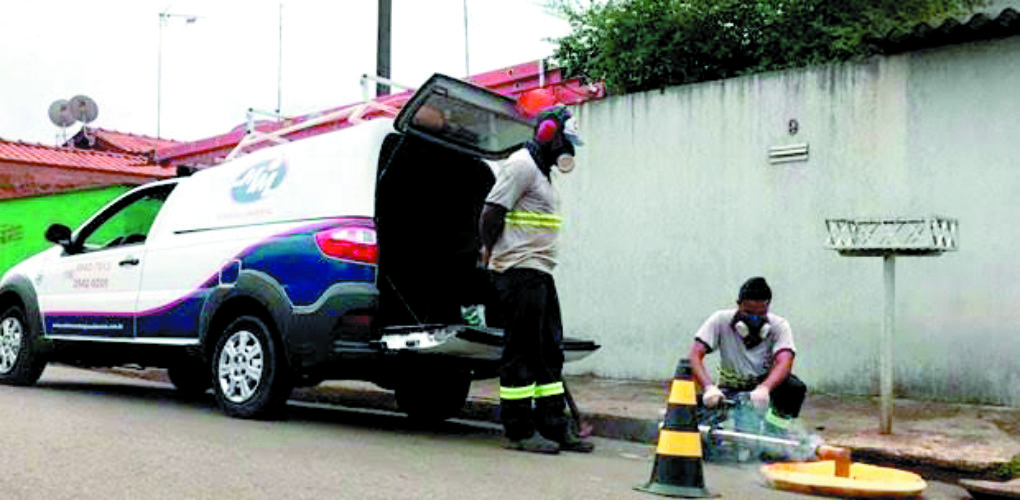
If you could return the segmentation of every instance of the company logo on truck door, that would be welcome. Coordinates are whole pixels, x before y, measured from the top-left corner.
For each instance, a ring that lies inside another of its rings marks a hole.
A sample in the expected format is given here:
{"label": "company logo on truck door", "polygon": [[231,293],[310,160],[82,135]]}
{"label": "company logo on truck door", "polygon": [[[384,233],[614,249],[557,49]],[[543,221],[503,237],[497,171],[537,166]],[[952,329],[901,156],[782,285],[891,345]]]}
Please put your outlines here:
{"label": "company logo on truck door", "polygon": [[231,193],[234,200],[240,203],[255,202],[269,195],[281,185],[287,170],[285,161],[281,158],[274,158],[257,163],[250,167],[237,177],[231,187]]}

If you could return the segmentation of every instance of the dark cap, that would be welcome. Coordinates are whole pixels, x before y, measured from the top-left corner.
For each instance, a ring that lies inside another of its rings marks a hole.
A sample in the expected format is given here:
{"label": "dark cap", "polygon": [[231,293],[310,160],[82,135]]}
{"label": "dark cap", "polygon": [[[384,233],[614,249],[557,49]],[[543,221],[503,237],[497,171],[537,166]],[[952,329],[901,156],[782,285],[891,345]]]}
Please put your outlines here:
{"label": "dark cap", "polygon": [[738,301],[749,300],[755,300],[770,301],[772,297],[772,292],[764,277],[752,277],[745,282],[739,290]]}

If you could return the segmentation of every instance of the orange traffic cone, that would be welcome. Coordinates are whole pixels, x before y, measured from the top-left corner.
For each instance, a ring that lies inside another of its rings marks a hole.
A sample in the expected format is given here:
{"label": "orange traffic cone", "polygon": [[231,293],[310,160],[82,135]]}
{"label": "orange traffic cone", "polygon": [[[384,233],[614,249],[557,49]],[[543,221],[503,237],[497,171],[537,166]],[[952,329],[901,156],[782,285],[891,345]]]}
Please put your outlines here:
{"label": "orange traffic cone", "polygon": [[705,487],[703,472],[701,437],[698,430],[696,392],[689,360],[680,359],[671,387],[665,420],[659,434],[656,459],[649,482],[634,489],[666,496],[690,498],[704,498],[716,496],[709,492]]}

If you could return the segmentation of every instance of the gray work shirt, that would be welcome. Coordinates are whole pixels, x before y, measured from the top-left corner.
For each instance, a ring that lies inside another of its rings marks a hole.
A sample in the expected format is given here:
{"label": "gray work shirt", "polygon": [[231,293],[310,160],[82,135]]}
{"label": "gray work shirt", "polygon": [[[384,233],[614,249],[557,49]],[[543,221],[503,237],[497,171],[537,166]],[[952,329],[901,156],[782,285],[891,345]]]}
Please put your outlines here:
{"label": "gray work shirt", "polygon": [[717,386],[746,391],[752,389],[759,379],[767,375],[772,366],[775,355],[784,349],[796,353],[792,332],[787,319],[768,312],[767,319],[771,329],[767,336],[762,342],[750,349],[746,348],[742,338],[731,324],[737,309],[718,310],[706,320],[696,333],[695,338],[708,346],[710,352],[718,350],[720,354],[720,372]]}
{"label": "gray work shirt", "polygon": [[558,196],[550,181],[539,169],[526,148],[521,148],[502,163],[496,177],[496,181],[485,201],[507,208],[504,231],[492,249],[489,263],[492,270],[502,272],[515,267],[536,269],[551,274],[556,264],[557,245],[561,222],[558,212]]}

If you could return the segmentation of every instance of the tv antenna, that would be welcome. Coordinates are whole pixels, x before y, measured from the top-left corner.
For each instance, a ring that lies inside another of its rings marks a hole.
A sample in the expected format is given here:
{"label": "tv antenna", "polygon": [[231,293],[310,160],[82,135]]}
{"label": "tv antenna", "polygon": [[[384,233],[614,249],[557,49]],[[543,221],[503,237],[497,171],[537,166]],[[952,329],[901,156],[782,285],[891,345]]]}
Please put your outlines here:
{"label": "tv antenna", "polygon": [[48,115],[52,123],[62,129],[62,142],[66,142],[66,128],[71,125],[76,121],[72,113],[69,101],[65,99],[59,99],[50,104]]}
{"label": "tv antenna", "polygon": [[[88,124],[96,119],[98,115],[98,107],[94,100],[84,95],[76,95],[69,100],[65,99],[59,99],[51,103],[48,112],[49,117],[52,123],[61,128],[62,132],[61,143],[66,143],[67,139],[66,134],[66,128],[79,121],[84,124]],[[87,129],[84,125],[82,129],[86,139],[91,143],[91,139],[88,135]]]}
{"label": "tv antenna", "polygon": [[98,107],[94,100],[84,95],[77,95],[72,98],[69,103],[72,114],[76,120],[86,124],[95,120],[98,115]]}

